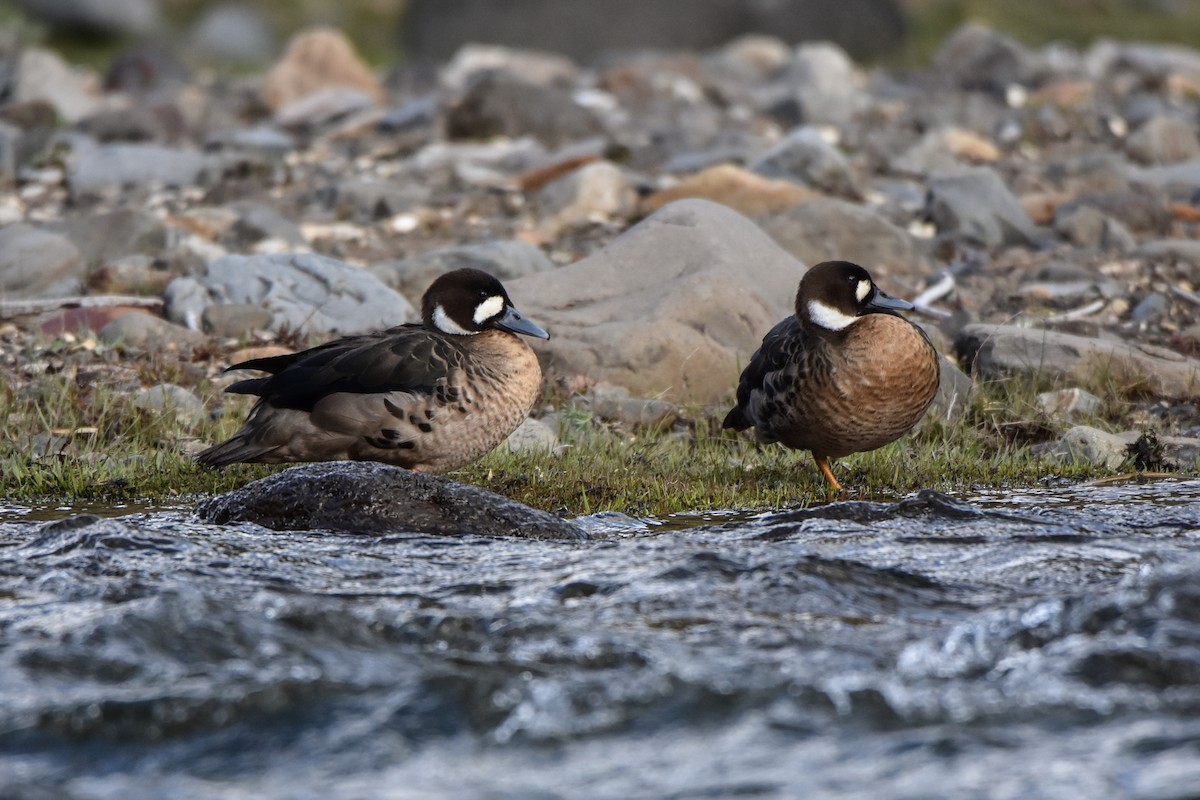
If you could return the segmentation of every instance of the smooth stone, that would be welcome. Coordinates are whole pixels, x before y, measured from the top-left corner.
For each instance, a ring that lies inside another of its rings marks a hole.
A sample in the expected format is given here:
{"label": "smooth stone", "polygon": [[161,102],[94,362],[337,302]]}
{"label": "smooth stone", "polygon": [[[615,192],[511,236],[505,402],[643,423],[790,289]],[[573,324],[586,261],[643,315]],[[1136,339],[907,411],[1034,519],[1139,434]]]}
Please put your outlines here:
{"label": "smooth stone", "polygon": [[1200,266],[1200,241],[1192,239],[1164,239],[1144,242],[1133,251],[1132,255],[1149,260],[1156,260],[1173,259]]}
{"label": "smooth stone", "polygon": [[622,234],[596,253],[573,264],[513,281],[506,285],[524,313],[554,334],[550,341],[535,344],[546,372],[567,378],[582,375],[624,386],[637,396],[710,403],[728,399],[740,369],[773,325],[792,311],[793,297],[805,267],[780,248],[759,227],[725,206],[701,200],[686,200],[667,206]]}
{"label": "smooth stone", "polygon": [[1087,426],[1075,426],[1066,432],[1056,444],[1038,451],[1041,456],[1061,462],[1081,462],[1111,470],[1120,467],[1129,457],[1128,447],[1133,442],[1125,437]]}
{"label": "smooth stone", "polygon": [[938,173],[930,177],[926,212],[941,234],[949,235],[972,245],[993,248],[1009,245],[1030,245],[1040,237],[1036,227],[1023,208],[995,170],[985,167],[975,167],[946,173]]}
{"label": "smooth stone", "polygon": [[376,105],[376,98],[369,92],[356,88],[340,86],[331,86],[315,90],[286,104],[277,110],[273,118],[274,123],[284,130],[297,131],[310,131],[342,121],[356,114],[370,109]]}
{"label": "smooth stone", "polygon": [[946,423],[952,423],[962,418],[966,413],[976,390],[975,384],[971,377],[961,369],[952,361],[939,352],[939,387],[928,413]]}
{"label": "smooth stone", "polygon": [[203,330],[212,336],[238,338],[247,336],[257,331],[269,330],[274,320],[273,313],[259,305],[243,304],[224,304],[220,305],[211,305],[204,309],[201,320]]}
{"label": "smooth stone", "polygon": [[225,64],[231,62],[254,64],[267,61],[275,51],[276,43],[270,20],[261,7],[249,3],[225,2],[202,10],[199,17],[187,33],[188,51],[207,61]]}
{"label": "smooth stone", "polygon": [[1091,415],[1099,413],[1102,407],[1102,401],[1096,396],[1078,387],[1074,387],[1066,389],[1044,392],[1038,395],[1035,400],[1035,404],[1039,411],[1051,417],[1064,418],[1069,418],[1076,415]]}
{"label": "smooth stone", "polygon": [[16,223],[0,228],[0,297],[8,300],[58,297],[80,294],[83,284],[85,264],[77,248],[64,236],[23,223]]}
{"label": "smooth stone", "polygon": [[1175,116],[1155,116],[1147,121],[1127,138],[1125,146],[1129,156],[1144,164],[1168,164],[1200,158],[1200,140],[1195,129],[1195,122]]}
{"label": "smooth stone", "polygon": [[598,417],[604,420],[619,422],[634,428],[666,428],[683,418],[682,414],[675,404],[659,399],[632,397],[630,391],[623,386],[602,383],[595,386],[589,396],[591,411]]}
{"label": "smooth stone", "polygon": [[929,275],[932,270],[913,237],[871,209],[837,199],[814,199],[762,220],[762,227],[781,247],[806,264],[814,264],[829,260],[846,260],[863,265],[876,277],[896,277],[914,278]]}
{"label": "smooth stone", "polygon": [[721,164],[685,178],[675,185],[651,194],[642,200],[641,207],[644,212],[652,213],[676,201],[693,198],[714,201],[746,215],[777,214],[821,195],[791,181],[770,179],[731,164]]}
{"label": "smooth stone", "polygon": [[1150,292],[1137,303],[1130,312],[1129,317],[1132,322],[1139,323],[1149,322],[1160,318],[1168,311],[1169,303],[1167,298],[1159,292]]}
{"label": "smooth stone", "polygon": [[920,177],[940,172],[950,172],[972,163],[993,162],[1000,158],[1000,151],[995,145],[973,132],[953,127],[941,127],[926,132],[919,140],[898,156],[890,160],[889,167],[892,172],[901,175]]}
{"label": "smooth stone", "polygon": [[795,129],[777,143],[748,164],[749,169],[770,178],[784,178],[808,185],[826,193],[853,199],[861,196],[859,181],[845,155],[827,140],[818,128],[803,126]]}
{"label": "smooth stone", "polygon": [[559,444],[558,435],[552,427],[539,419],[527,418],[504,440],[499,447],[513,453],[524,454],[552,452]]}
{"label": "smooth stone", "polygon": [[1141,233],[1163,234],[1171,229],[1172,219],[1164,198],[1158,190],[1126,189],[1100,192],[1086,192],[1056,208],[1055,219],[1063,219],[1080,208],[1092,208],[1102,212],[1130,231]]}
{"label": "smooth stone", "polygon": [[796,103],[799,118],[807,124],[825,124],[842,127],[851,125],[857,116],[867,110],[871,103],[869,96],[860,88],[863,82],[858,70],[844,50],[830,42],[804,42],[797,47],[791,60],[776,76],[775,85],[786,87],[787,95]]}
{"label": "smooth stone", "polygon": [[379,263],[369,267],[369,271],[387,285],[409,298],[419,298],[438,275],[460,268],[473,267],[489,273],[506,283],[511,279],[552,270],[557,266],[537,247],[521,240],[499,240],[440,248],[400,260]]}
{"label": "smooth stone", "polygon": [[1032,76],[1034,66],[1032,54],[1015,40],[984,25],[968,22],[957,29],[942,41],[932,59],[932,72],[964,89],[1002,90],[1012,84],[1027,83]]}
{"label": "smooth stone", "polygon": [[1131,177],[1135,182],[1167,191],[1171,195],[1189,199],[1200,192],[1200,157],[1175,163],[1146,167],[1132,172]]}
{"label": "smooth stone", "polygon": [[539,230],[555,234],[570,227],[616,219],[624,219],[632,215],[637,206],[638,194],[620,168],[608,161],[599,161],[585,165],[550,183],[536,193],[534,200],[543,217]]}
{"label": "smooth stone", "polygon": [[569,90],[556,86],[538,86],[502,72],[489,72],[479,76],[445,112],[445,132],[449,139],[488,139],[499,136],[514,138],[530,136],[551,147],[603,134],[605,130],[598,118],[589,110],[579,105]]}
{"label": "smooth stone", "polygon": [[377,534],[484,535],[539,539],[584,539],[588,537],[578,525],[482,489],[446,478],[372,462],[315,463],[294,467],[251,483],[239,489],[201,502],[196,509],[200,520],[210,524],[249,522],[274,530],[326,530]]}
{"label": "smooth stone", "polygon": [[209,135],[204,142],[207,150],[236,151],[263,163],[274,164],[281,163],[289,153],[297,148],[296,138],[272,125],[259,125],[251,127],[238,127],[219,130]]}
{"label": "smooth stone", "polygon": [[149,351],[167,350],[172,351],[185,351],[201,345],[205,342],[205,337],[200,333],[171,323],[159,317],[146,313],[130,312],[119,316],[104,326],[99,332],[100,339],[110,345]]}
{"label": "smooth stone", "polygon": [[229,230],[230,247],[241,248],[248,247],[264,239],[277,239],[295,247],[305,246],[307,243],[298,225],[273,207],[258,202],[246,200],[226,204],[223,208],[235,214],[236,220]]}
{"label": "smooth stone", "polygon": [[273,330],[352,334],[381,330],[418,319],[419,315],[407,299],[386,286],[367,270],[317,254],[283,253],[251,256],[229,255],[210,261],[203,275],[176,279],[167,288],[165,296],[167,317],[191,328],[198,328],[205,308],[215,304],[253,304],[269,310],[274,315]]}
{"label": "smooth stone", "polygon": [[72,194],[118,190],[129,186],[147,188],[163,186],[189,186],[199,184],[208,172],[215,171],[220,163],[214,158],[202,153],[154,144],[130,143],[111,143],[82,148],[69,172],[68,179]]}
{"label": "smooth stone", "polygon": [[167,249],[170,237],[167,226],[162,219],[149,212],[137,209],[124,209],[105,213],[83,214],[64,218],[54,223],[49,227],[67,236],[79,250],[86,263],[93,264],[115,261],[129,256],[146,255],[158,255]]}
{"label": "smooth stone", "polygon": [[284,54],[270,69],[263,78],[261,94],[264,102],[273,113],[277,113],[288,105],[322,89],[341,87],[363,91],[379,104],[385,99],[381,82],[359,57],[353,45],[344,33],[330,28],[316,28],[296,34],[290,41]]}
{"label": "smooth stone", "polygon": [[68,64],[56,53],[36,47],[29,47],[24,49],[16,59],[14,80],[11,89],[13,102],[20,103],[38,101],[47,102],[66,123],[75,123],[100,109],[104,104],[93,88],[94,78],[83,71]]}
{"label": "smooth stone", "polygon": [[1183,357],[1169,358],[1123,342],[1098,339],[1046,330],[1007,325],[972,324],[963,328],[955,342],[955,349],[961,363],[970,365],[970,371],[981,379],[997,379],[1023,374],[1065,375],[1080,380],[1099,372],[1110,374],[1118,384],[1138,387],[1143,393],[1166,399],[1185,401],[1194,399],[1200,384],[1200,361]]}
{"label": "smooth stone", "polygon": [[141,253],[110,260],[105,260],[92,270],[88,277],[87,285],[90,292],[104,294],[116,294],[154,296],[160,296],[167,285],[176,275],[167,265],[145,253]]}
{"label": "smooth stone", "polygon": [[419,207],[427,203],[430,197],[430,189],[419,182],[361,176],[356,176],[339,181],[333,199],[333,207],[339,218],[365,222],[371,222],[388,218]]}
{"label": "smooth stone", "polygon": [[1057,215],[1054,224],[1055,232],[1077,246],[1099,250],[1126,253],[1134,250],[1137,246],[1137,241],[1133,234],[1119,221],[1097,208],[1089,206],[1078,206],[1068,212]]}
{"label": "smooth stone", "polygon": [[180,422],[194,422],[204,418],[206,411],[203,402],[189,390],[179,385],[167,383],[145,388],[137,392],[133,399],[134,406],[145,411],[157,413],[166,413],[173,412]]}

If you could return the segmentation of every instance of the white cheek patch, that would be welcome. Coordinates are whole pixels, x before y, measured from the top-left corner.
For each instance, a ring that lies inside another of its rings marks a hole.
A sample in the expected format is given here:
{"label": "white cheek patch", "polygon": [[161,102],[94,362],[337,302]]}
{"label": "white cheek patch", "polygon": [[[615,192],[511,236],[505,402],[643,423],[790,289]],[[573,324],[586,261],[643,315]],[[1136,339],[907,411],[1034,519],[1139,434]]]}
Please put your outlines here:
{"label": "white cheek patch", "polygon": [[872,286],[870,280],[860,280],[856,292],[856,296],[859,302],[864,302],[871,291]]}
{"label": "white cheek patch", "polygon": [[473,334],[474,332],[465,329],[458,325],[454,320],[450,318],[441,305],[435,307],[432,317],[434,325],[441,331],[448,334],[464,336]]}
{"label": "white cheek patch", "polygon": [[476,306],[473,318],[476,324],[481,324],[486,320],[499,314],[504,309],[504,298],[500,296],[491,296],[481,302]]}
{"label": "white cheek patch", "polygon": [[848,315],[819,301],[812,300],[807,303],[808,315],[812,322],[822,328],[833,331],[843,330],[858,320],[858,317]]}

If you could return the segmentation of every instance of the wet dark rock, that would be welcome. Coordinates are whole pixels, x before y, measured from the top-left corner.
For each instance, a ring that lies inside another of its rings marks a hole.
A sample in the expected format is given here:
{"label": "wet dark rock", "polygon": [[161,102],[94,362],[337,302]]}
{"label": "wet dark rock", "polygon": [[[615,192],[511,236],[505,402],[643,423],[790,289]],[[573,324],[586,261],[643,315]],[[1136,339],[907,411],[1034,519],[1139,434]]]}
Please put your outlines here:
{"label": "wet dark rock", "polygon": [[912,279],[928,275],[931,270],[927,259],[911,235],[869,208],[837,199],[814,199],[800,204],[788,210],[762,220],[762,227],[782,248],[809,265],[832,259],[847,260],[866,266],[876,278]]}
{"label": "wet dark rock", "polygon": [[930,176],[927,209],[928,216],[942,234],[971,245],[990,248],[1012,245],[1029,246],[1039,239],[1040,234],[1020,203],[994,170],[983,166]]}
{"label": "wet dark rock", "polygon": [[1125,386],[1138,386],[1146,393],[1166,399],[1184,400],[1195,397],[1200,381],[1200,362],[1183,356],[1167,357],[1168,352],[1156,347],[1153,355],[1133,345],[1122,342],[1010,325],[977,325],[966,325],[955,342],[956,353],[974,375],[985,379],[1000,378],[1020,374],[1038,374],[1084,378],[1098,371],[1105,371]]}
{"label": "wet dark rock", "polygon": [[518,137],[532,136],[548,146],[556,146],[569,141],[588,138],[604,133],[603,126],[593,113],[579,105],[567,90],[552,86],[539,86],[499,72],[481,74],[445,112],[445,134],[451,139],[487,139],[498,136]]}
{"label": "wet dark rock", "polygon": [[251,522],[275,530],[324,530],[375,533],[421,533],[443,535],[475,534],[540,539],[582,539],[587,537],[575,524],[493,493],[443,477],[417,473],[387,465],[364,462],[314,464],[290,468],[229,493],[201,502],[196,510],[201,519],[210,523]]}
{"label": "wet dark rock", "polygon": [[272,313],[275,329],[286,326],[289,330],[349,334],[380,330],[415,320],[419,316],[409,301],[383,284],[366,270],[329,258],[313,254],[276,254],[252,256],[229,255],[209,262],[204,275],[177,279],[168,286],[165,295],[167,315],[172,320],[197,330],[205,309],[214,304],[258,304]]}
{"label": "wet dark rock", "polygon": [[368,269],[387,285],[409,298],[419,298],[437,276],[455,269],[470,267],[481,269],[504,281],[551,270],[557,266],[538,248],[526,242],[514,240],[501,240],[440,248],[401,260],[385,262],[373,265]]}
{"label": "wet dark rock", "polygon": [[22,223],[0,227],[0,297],[11,299],[55,297],[78,294],[82,288],[85,266],[78,250],[66,237]]}
{"label": "wet dark rock", "polygon": [[[555,334],[550,341],[537,345],[543,366],[549,373],[570,376],[582,374],[628,387],[635,395],[659,397],[676,402],[692,399],[710,403],[727,395],[739,368],[772,326],[789,313],[803,266],[781,249],[757,226],[728,208],[708,201],[688,200],[668,205],[589,257],[575,263],[505,284],[524,312]],[[723,310],[718,316],[710,312],[716,306]]]}

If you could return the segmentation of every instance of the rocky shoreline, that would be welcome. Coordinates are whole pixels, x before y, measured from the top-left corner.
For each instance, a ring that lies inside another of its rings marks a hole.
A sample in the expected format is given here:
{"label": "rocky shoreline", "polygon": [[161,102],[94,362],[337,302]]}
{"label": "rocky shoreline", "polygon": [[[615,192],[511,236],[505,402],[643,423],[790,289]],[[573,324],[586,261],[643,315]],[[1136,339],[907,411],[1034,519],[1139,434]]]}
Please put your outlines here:
{"label": "rocky shoreline", "polygon": [[1164,45],[1104,41],[1079,52],[1059,45],[1033,50],[987,28],[969,25],[950,35],[923,71],[864,70],[835,46],[747,37],[703,53],[644,52],[582,66],[560,55],[469,45],[435,71],[401,65],[380,74],[368,68],[340,32],[320,29],[299,35],[269,71],[219,80],[168,68],[133,52],[98,77],[39,47],[8,45],[0,119],[0,397],[28,397],[50,375],[105,385],[151,411],[173,410],[181,419],[177,447],[194,451],[187,426],[222,410],[227,364],[310,341],[413,321],[413,304],[435,274],[470,263],[498,275],[522,309],[554,335],[538,352],[548,375],[547,401],[517,441],[552,447],[555,415],[573,402],[630,425],[676,425],[689,407],[722,414],[745,360],[772,324],[787,314],[803,267],[834,256],[864,264],[889,293],[916,299],[926,313],[918,318],[953,364],[939,408],[952,415],[979,382],[1018,381],[1051,391],[1009,416],[1026,418],[1021,439],[1049,459],[1081,459],[1115,469],[1142,432],[1156,432],[1160,464],[1194,472],[1200,439],[1200,51]]}

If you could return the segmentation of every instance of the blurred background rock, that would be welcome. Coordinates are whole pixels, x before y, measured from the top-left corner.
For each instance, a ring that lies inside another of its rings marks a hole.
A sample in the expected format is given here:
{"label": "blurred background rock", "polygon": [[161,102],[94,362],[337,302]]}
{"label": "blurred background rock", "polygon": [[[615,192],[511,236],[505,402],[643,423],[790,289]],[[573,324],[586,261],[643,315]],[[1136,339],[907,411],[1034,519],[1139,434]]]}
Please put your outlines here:
{"label": "blurred background rock", "polygon": [[0,6],[0,26],[20,31],[20,38],[59,50],[72,61],[104,66],[132,45],[156,44],[195,66],[205,65],[229,69],[254,68],[270,62],[293,32],[318,23],[344,29],[370,61],[383,66],[405,60],[445,61],[465,42],[486,42],[557,51],[581,62],[593,62],[607,50],[711,48],[744,33],[766,33],[788,41],[834,40],[861,62],[924,63],[944,36],[967,20],[977,20],[1034,46],[1058,39],[1080,45],[1101,36],[1193,43],[1200,39],[1200,3],[1195,0],[603,0],[224,0],[13,0]]}

